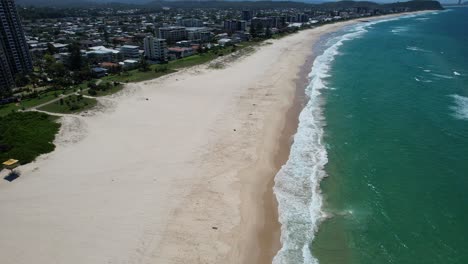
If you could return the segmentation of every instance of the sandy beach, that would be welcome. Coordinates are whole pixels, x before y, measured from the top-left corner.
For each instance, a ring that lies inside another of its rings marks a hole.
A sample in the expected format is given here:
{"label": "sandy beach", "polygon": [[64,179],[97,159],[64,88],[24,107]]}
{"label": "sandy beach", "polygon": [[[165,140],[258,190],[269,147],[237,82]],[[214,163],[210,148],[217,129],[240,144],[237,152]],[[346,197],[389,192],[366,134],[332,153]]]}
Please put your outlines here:
{"label": "sandy beach", "polygon": [[278,40],[268,40],[252,54],[231,62],[225,68],[217,69],[202,65],[147,82],[130,84],[119,94],[99,99],[103,107],[82,116],[66,116],[61,118],[62,128],[56,139],[56,150],[19,169],[21,177],[12,182],[0,181],[0,258],[2,264],[57,263],[79,264],[126,263],[270,263],[280,246],[276,204],[272,190],[273,178],[288,156],[292,136],[297,128],[297,117],[304,99],[303,91],[313,58],[313,45],[323,35],[355,22],[349,21],[302,31]]}

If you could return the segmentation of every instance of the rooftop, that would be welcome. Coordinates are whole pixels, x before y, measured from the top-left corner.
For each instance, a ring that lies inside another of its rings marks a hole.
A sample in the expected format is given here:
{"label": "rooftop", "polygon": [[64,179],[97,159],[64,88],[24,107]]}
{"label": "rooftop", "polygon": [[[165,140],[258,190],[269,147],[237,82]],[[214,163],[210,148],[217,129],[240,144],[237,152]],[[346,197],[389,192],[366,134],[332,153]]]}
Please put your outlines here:
{"label": "rooftop", "polygon": [[121,46],[121,48],[126,49],[138,49],[139,47],[138,46],[130,45],[125,45]]}
{"label": "rooftop", "polygon": [[16,164],[20,161],[14,159],[10,159],[2,163],[4,166],[11,166]]}

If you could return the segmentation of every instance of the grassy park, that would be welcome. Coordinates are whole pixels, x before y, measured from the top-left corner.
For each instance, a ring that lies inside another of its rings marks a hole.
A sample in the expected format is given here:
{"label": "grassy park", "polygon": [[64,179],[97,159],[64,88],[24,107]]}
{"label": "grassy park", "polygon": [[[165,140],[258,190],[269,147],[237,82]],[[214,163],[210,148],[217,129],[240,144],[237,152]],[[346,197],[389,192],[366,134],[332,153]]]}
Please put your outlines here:
{"label": "grassy park", "polygon": [[12,103],[0,106],[0,116],[4,116],[11,113],[15,111],[22,110],[42,104],[52,100],[56,98],[61,94],[63,93],[67,93],[68,92],[60,91],[51,91],[40,94],[39,94],[35,97],[33,97],[21,100],[21,102],[16,103]]}
{"label": "grassy park", "polygon": [[53,100],[57,98],[61,95],[67,95],[81,88],[81,85],[74,88],[70,88],[65,90],[56,90],[40,92],[36,93],[35,96],[30,96],[26,98],[23,98],[20,102],[16,103],[11,103],[3,105],[0,105],[0,117],[5,116],[13,112],[21,110],[27,110],[28,108],[35,107]]}
{"label": "grassy park", "polygon": [[88,110],[95,106],[97,103],[96,99],[83,97],[82,95],[72,95],[67,97],[51,103],[41,107],[37,110],[47,111],[47,112],[64,114],[75,113],[82,111]]}
{"label": "grassy park", "polygon": [[128,82],[139,82],[149,80],[160,77],[169,73],[176,72],[172,70],[168,70],[164,72],[162,71],[156,71],[158,65],[151,65],[148,71],[142,71],[138,69],[131,70],[129,71],[125,71],[118,74],[112,75],[107,76],[102,78],[103,81],[108,81],[123,82],[127,83]]}

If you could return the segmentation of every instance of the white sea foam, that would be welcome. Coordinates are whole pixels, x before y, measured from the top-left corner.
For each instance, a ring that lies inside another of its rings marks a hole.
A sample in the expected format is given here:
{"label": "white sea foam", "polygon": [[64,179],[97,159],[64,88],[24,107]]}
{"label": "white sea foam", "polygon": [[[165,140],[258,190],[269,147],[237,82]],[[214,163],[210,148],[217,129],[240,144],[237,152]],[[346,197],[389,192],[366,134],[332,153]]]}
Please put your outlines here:
{"label": "white sea foam", "polygon": [[407,46],[406,49],[411,51],[426,52],[430,52],[430,51],[414,46]]}
{"label": "white sea foam", "polygon": [[406,26],[402,26],[400,27],[396,27],[390,31],[393,33],[396,34],[406,32],[410,29]]}
{"label": "white sea foam", "polygon": [[439,78],[448,79],[452,79],[455,77],[441,74],[432,73],[432,75]]}
{"label": "white sea foam", "polygon": [[314,238],[320,222],[328,217],[322,210],[322,198],[319,183],[326,175],[324,167],[328,161],[326,147],[323,141],[324,125],[324,119],[321,106],[322,104],[321,89],[328,89],[326,79],[329,75],[331,64],[338,53],[339,48],[345,41],[357,38],[363,35],[368,27],[375,24],[415,16],[413,15],[405,16],[374,21],[364,24],[358,24],[349,29],[348,33],[334,39],[330,47],[326,49],[322,55],[318,56],[315,60],[310,74],[310,82],[306,89],[306,93],[309,99],[308,103],[300,114],[298,130],[294,137],[294,142],[287,162],[276,175],[275,180],[274,192],[278,201],[279,220],[281,224],[281,241],[282,247],[273,260],[273,264],[317,264],[318,260],[312,255],[310,245]]}
{"label": "white sea foam", "polygon": [[332,46],[325,50],[323,54],[316,58],[309,76],[311,81],[306,89],[306,93],[309,98],[307,105],[300,114],[298,131],[294,138],[289,159],[276,176],[275,181],[274,191],[279,203],[279,220],[282,224],[281,231],[282,247],[272,262],[276,264],[297,263],[307,264],[318,263],[311,253],[310,244],[317,230],[319,222],[326,217],[325,213],[321,210],[322,202],[319,186],[320,181],[325,175],[324,167],[328,160],[325,146],[322,140],[324,119],[322,115],[321,102],[321,90],[327,88],[325,78],[329,77],[328,73],[332,61],[338,53],[338,49],[345,41],[356,38],[366,32],[365,26],[360,25],[354,27],[353,31],[337,38]]}
{"label": "white sea foam", "polygon": [[452,73],[456,76],[460,76],[461,74],[455,71]]}
{"label": "white sea foam", "polygon": [[416,76],[415,75],[414,80],[418,82],[429,83],[433,82],[433,81],[428,79],[424,79],[424,78],[420,76]]}
{"label": "white sea foam", "polygon": [[466,97],[454,94],[455,95],[451,95],[452,99],[453,97],[455,101],[455,106],[452,106],[451,108],[454,112],[454,117],[464,120],[468,120],[468,97]]}
{"label": "white sea foam", "polygon": [[423,21],[430,19],[427,17],[420,17],[422,18],[417,18],[414,20]]}

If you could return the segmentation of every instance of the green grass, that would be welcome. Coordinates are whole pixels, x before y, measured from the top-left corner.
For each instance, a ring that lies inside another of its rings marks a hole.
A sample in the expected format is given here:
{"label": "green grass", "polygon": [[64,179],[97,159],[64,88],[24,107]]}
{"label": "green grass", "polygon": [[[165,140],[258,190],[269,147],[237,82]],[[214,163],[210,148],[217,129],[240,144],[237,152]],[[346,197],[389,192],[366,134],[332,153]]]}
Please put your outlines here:
{"label": "green grass", "polygon": [[155,72],[154,70],[156,65],[152,65],[150,68],[151,70],[144,72],[140,71],[137,69],[126,72],[123,72],[119,75],[110,75],[102,78],[103,81],[113,81],[125,83],[126,82],[139,82],[149,80],[160,77],[169,73],[175,72],[171,70],[169,70],[166,72]]}
{"label": "green grass", "polygon": [[17,106],[17,103],[8,103],[10,104],[2,105],[0,107],[0,117],[5,116],[22,108],[19,106]]}
{"label": "green grass", "polygon": [[[169,62],[169,67],[171,68],[178,69],[202,64],[213,60],[221,56],[227,55],[231,53],[236,50],[231,46],[220,48],[216,50],[211,50],[205,53],[196,54],[189,57],[184,58],[172,61]],[[246,45],[248,44],[244,45],[240,45],[237,49],[241,49],[249,45]]]}
{"label": "green grass", "polygon": [[90,98],[86,98],[84,97],[80,99],[80,97],[75,95],[71,95],[71,96],[55,102],[46,105],[39,108],[39,110],[45,111],[53,113],[60,113],[64,114],[81,112],[92,108],[97,104],[97,100]]}
{"label": "green grass", "polygon": [[0,148],[0,162],[3,162],[11,158],[19,160],[21,164],[25,164],[31,162],[39,155],[53,151],[56,146],[52,143],[56,134],[59,130],[60,124],[56,123],[52,117],[43,113],[33,112],[17,112],[1,117],[0,118]]}
{"label": "green grass", "polygon": [[67,89],[69,90],[64,90],[50,91],[43,93],[39,94],[37,97],[33,98],[23,99],[21,102],[17,103],[12,103],[0,106],[0,117],[3,116],[7,115],[11,113],[19,110],[26,109],[42,104],[57,98],[60,94],[68,94],[72,93],[75,89]]}
{"label": "green grass", "polygon": [[[102,96],[110,95],[116,93],[120,91],[125,87],[123,86],[125,85],[121,84],[116,86],[112,85],[110,89],[104,90],[96,90],[97,94],[93,96],[99,97]],[[89,91],[88,89],[88,93],[89,95]]]}
{"label": "green grass", "polygon": [[25,99],[21,101],[21,106],[27,108],[33,107],[47,102],[52,100],[56,98],[61,94],[64,92],[62,91],[52,91],[39,95],[38,97],[29,99]]}
{"label": "green grass", "polygon": [[39,95],[38,97],[34,98],[25,99],[18,103],[11,103],[6,105],[0,106],[0,116],[4,116],[18,110],[25,109],[39,105],[47,102],[56,98],[55,94],[59,95],[62,91],[51,91]]}
{"label": "green grass", "polygon": [[205,63],[210,61],[218,57],[219,56],[212,53],[205,53],[203,54],[198,54],[187,57],[172,61],[169,62],[168,67],[178,69],[182,68],[189,67]]}

